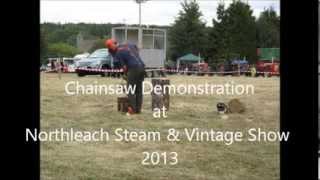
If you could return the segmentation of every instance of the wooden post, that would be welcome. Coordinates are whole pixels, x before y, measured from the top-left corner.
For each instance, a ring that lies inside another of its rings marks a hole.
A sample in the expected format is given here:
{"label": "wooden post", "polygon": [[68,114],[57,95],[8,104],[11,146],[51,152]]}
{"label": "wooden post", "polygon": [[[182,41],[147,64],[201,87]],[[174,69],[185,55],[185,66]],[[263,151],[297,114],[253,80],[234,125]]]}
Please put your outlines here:
{"label": "wooden post", "polygon": [[128,97],[118,97],[117,101],[118,107],[119,108],[117,108],[119,112],[126,112],[128,111],[128,107],[129,103]]}
{"label": "wooden post", "polygon": [[167,109],[165,110],[169,110],[170,99],[169,92],[169,87],[165,87],[164,85],[170,85],[170,80],[166,78],[160,78],[156,79],[152,79],[151,81],[154,88],[156,85],[161,86],[161,93],[159,94],[154,93],[154,91],[153,90],[151,94],[152,98],[152,110],[154,110],[156,108],[162,109],[164,107]]}
{"label": "wooden post", "polygon": [[57,71],[58,75],[58,78],[61,79],[61,67],[62,69],[61,62],[61,58],[58,58],[56,62],[57,62],[57,66],[56,66],[58,73]]}

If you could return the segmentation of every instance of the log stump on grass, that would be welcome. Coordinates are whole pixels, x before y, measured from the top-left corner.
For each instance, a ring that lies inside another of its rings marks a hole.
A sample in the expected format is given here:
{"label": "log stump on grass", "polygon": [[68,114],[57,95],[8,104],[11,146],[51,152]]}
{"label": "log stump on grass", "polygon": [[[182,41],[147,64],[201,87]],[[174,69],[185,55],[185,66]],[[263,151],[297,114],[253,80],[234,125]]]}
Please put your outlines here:
{"label": "log stump on grass", "polygon": [[118,107],[118,111],[121,112],[126,112],[128,111],[129,101],[128,97],[118,97],[117,99]]}
{"label": "log stump on grass", "polygon": [[[165,87],[165,85],[170,85],[170,80],[166,78],[155,78],[151,80],[152,86],[153,86],[153,90],[151,94],[152,98],[152,110],[154,110],[156,108],[162,109],[164,107],[167,109],[165,110],[169,110],[170,98],[169,91],[169,87]],[[154,89],[155,89],[156,85],[157,86],[161,87],[161,89],[160,93],[156,94]]]}

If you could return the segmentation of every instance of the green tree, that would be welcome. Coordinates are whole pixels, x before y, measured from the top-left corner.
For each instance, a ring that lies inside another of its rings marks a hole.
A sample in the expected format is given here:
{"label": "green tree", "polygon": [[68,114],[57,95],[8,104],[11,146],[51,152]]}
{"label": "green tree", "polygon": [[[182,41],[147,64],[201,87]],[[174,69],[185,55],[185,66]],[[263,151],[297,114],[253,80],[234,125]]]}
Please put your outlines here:
{"label": "green tree", "polygon": [[226,59],[230,58],[228,56],[229,49],[228,51],[229,45],[228,47],[229,38],[228,34],[226,30],[226,25],[225,7],[223,3],[220,3],[217,8],[217,20],[213,19],[212,21],[213,27],[209,29],[209,35],[208,40],[209,38],[208,46],[207,50],[209,51],[207,53],[209,57],[209,63],[211,66],[215,66],[218,64],[223,63]]}
{"label": "green tree", "polygon": [[89,53],[91,53],[96,50],[98,49],[105,48],[106,48],[105,43],[105,39],[100,39],[96,41],[91,48],[90,47]]}
{"label": "green tree", "polygon": [[257,30],[257,46],[263,48],[269,48],[280,47],[280,18],[272,7],[268,8],[270,9],[267,9],[262,12],[257,20],[256,24]]}
{"label": "green tree", "polygon": [[40,63],[42,64],[46,63],[46,59],[48,58],[46,58],[48,51],[48,45],[45,33],[44,31],[40,31]]}
{"label": "green tree", "polygon": [[247,60],[252,63],[252,62],[256,61],[256,32],[255,17],[252,15],[253,11],[251,10],[249,5],[239,1],[234,1],[226,10],[223,5],[224,4],[219,5],[217,11],[217,20],[213,19],[213,27],[210,32],[210,45],[212,61],[211,63],[227,60],[230,60],[234,58],[241,58],[246,57]]}
{"label": "green tree", "polygon": [[55,44],[50,44],[48,47],[48,55],[51,57],[72,57],[78,53],[79,53],[78,49],[68,44],[64,43],[53,43]]}
{"label": "green tree", "polygon": [[204,51],[205,52],[207,40],[207,36],[206,32],[205,23],[200,19],[202,15],[199,9],[199,5],[197,4],[196,0],[187,1],[185,0],[182,4],[182,10],[180,10],[179,14],[175,21],[173,25],[169,30],[170,54],[171,60],[175,60],[179,57],[188,53],[193,53],[197,56],[199,52],[203,55]]}

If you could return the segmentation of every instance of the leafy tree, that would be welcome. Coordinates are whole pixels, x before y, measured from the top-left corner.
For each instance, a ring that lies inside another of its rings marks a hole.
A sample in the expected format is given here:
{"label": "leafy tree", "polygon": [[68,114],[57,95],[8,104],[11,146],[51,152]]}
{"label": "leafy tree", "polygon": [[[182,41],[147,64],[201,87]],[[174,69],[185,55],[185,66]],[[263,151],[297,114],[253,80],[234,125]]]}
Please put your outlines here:
{"label": "leafy tree", "polygon": [[46,58],[48,51],[48,45],[46,37],[44,32],[42,31],[40,31],[40,60],[41,64],[46,63]]}
{"label": "leafy tree", "polygon": [[182,10],[180,10],[179,14],[175,21],[173,25],[169,30],[170,53],[171,59],[175,60],[179,57],[188,53],[194,53],[196,56],[199,53],[205,52],[207,40],[207,36],[205,27],[205,23],[200,20],[202,14],[199,9],[199,5],[197,4],[196,0],[192,0],[189,2],[185,0],[182,4]]}
{"label": "leafy tree", "polygon": [[234,58],[241,58],[245,57],[250,62],[254,62],[256,59],[256,31],[255,18],[252,14],[253,12],[250,8],[250,6],[242,2],[238,1],[234,1],[226,10],[223,4],[219,4],[217,11],[217,20],[213,19],[213,27],[210,32],[210,37],[209,37],[211,45],[210,47],[211,51],[210,57],[212,58],[211,64],[221,61],[230,60]]}
{"label": "leafy tree", "polygon": [[98,49],[105,48],[106,48],[105,43],[105,39],[99,39],[99,40],[95,42],[93,46],[90,48],[89,52],[91,53],[96,50]]}
{"label": "leafy tree", "polygon": [[[109,23],[105,24],[101,24],[79,23],[69,23],[65,24],[55,23],[42,23],[40,26],[44,39],[43,38],[44,43],[50,45],[58,43],[64,43],[76,47],[76,43],[77,37],[80,32],[88,37],[91,37],[95,39],[106,39],[110,37],[111,35],[111,28],[117,26],[123,26],[123,24],[113,24]],[[151,27],[158,28],[163,28],[168,29],[168,26],[158,26],[154,25]],[[98,48],[102,47],[100,42],[98,41],[94,48]]]}
{"label": "leafy tree", "polygon": [[280,18],[272,7],[269,7],[271,8],[265,10],[262,12],[257,20],[256,24],[257,30],[257,43],[258,47],[266,48],[279,47],[280,47]]}
{"label": "leafy tree", "polygon": [[78,49],[68,44],[64,43],[53,43],[55,44],[50,44],[48,47],[48,55],[51,57],[72,57],[78,53],[79,53]]}
{"label": "leafy tree", "polygon": [[209,63],[212,66],[214,66],[225,61],[225,60],[229,58],[227,54],[228,54],[229,50],[228,51],[229,38],[228,34],[226,30],[226,25],[225,7],[223,3],[220,3],[217,8],[217,20],[213,19],[212,22],[213,26],[209,31],[209,35],[208,39],[209,39],[208,45],[208,49]]}

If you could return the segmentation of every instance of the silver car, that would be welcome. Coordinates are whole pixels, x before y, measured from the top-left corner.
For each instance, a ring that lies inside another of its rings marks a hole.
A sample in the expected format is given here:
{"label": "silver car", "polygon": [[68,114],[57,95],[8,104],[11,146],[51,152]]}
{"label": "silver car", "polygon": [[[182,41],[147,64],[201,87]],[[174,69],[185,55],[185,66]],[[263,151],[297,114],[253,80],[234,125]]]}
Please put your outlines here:
{"label": "silver car", "polygon": [[113,67],[113,59],[109,53],[107,49],[103,48],[105,49],[99,49],[95,51],[86,58],[80,60],[75,63],[76,68],[76,72],[78,75],[79,76],[91,75],[95,75],[99,74],[104,75],[100,72],[90,71],[91,72],[78,68],[97,69],[112,69]]}

